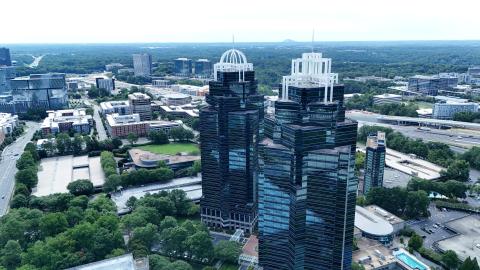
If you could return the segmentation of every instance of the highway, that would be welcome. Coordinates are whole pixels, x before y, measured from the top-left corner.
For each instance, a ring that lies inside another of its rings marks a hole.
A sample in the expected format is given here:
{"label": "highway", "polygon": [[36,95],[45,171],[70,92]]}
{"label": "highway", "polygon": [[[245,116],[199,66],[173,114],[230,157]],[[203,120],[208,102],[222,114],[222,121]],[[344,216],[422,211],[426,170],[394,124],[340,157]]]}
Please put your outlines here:
{"label": "highway", "polygon": [[23,152],[25,146],[31,139],[36,130],[39,128],[40,124],[35,122],[27,122],[26,132],[13,143],[5,148],[1,155],[0,168],[0,216],[5,215],[8,210],[10,200],[13,194],[14,189],[15,181],[14,177],[17,171],[16,164],[17,160]]}
{"label": "highway", "polygon": [[98,134],[99,138],[100,141],[105,140],[108,138],[106,131],[104,127],[99,113],[100,109],[99,105],[93,104],[94,112],[94,116],[93,116],[95,121]]}

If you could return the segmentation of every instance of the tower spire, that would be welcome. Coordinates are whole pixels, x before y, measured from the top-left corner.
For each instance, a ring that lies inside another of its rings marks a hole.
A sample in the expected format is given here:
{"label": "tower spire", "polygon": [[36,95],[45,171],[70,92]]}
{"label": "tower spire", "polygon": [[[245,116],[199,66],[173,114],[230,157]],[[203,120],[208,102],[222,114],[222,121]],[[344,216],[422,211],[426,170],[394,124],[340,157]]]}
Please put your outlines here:
{"label": "tower spire", "polygon": [[232,36],[232,49],[235,49],[235,37],[233,33]]}
{"label": "tower spire", "polygon": [[313,27],[312,32],[312,38],[311,49],[312,53],[314,52],[314,48],[315,34],[315,30]]}

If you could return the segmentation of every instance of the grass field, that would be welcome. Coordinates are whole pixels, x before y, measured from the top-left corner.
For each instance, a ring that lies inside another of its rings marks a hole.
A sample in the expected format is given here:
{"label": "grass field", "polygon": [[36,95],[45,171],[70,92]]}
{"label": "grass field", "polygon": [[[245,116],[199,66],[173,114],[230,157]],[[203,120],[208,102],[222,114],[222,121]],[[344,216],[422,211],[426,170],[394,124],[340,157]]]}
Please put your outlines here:
{"label": "grass field", "polygon": [[224,265],[223,263],[219,270],[238,270],[239,267],[236,265],[224,263]]}
{"label": "grass field", "polygon": [[191,153],[193,152],[198,153],[199,151],[198,145],[191,143],[169,143],[171,144],[157,145],[146,145],[138,147],[140,149],[154,153],[161,154],[165,154],[174,155],[180,152],[186,152]]}

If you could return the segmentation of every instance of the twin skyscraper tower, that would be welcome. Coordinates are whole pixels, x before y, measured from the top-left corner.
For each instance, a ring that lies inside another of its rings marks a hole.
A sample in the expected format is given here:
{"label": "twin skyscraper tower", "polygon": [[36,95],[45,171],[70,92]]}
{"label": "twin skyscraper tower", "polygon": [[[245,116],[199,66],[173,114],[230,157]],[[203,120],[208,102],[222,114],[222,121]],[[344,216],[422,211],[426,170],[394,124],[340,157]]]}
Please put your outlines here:
{"label": "twin skyscraper tower", "polygon": [[210,91],[206,99],[208,106],[200,111],[200,133],[202,168],[202,180],[201,219],[207,226],[229,229],[241,229],[249,233],[259,233],[259,264],[265,270],[330,270],[351,269],[357,181],[354,172],[357,130],[357,123],[346,119],[343,101],[343,86],[338,84],[338,75],[331,72],[331,59],[325,58],[319,53],[304,53],[301,58],[292,60],[291,75],[284,76],[273,114],[264,114],[264,97],[258,93],[253,66],[240,51],[232,49],[225,52],[218,63],[214,65],[214,81],[209,82]]}

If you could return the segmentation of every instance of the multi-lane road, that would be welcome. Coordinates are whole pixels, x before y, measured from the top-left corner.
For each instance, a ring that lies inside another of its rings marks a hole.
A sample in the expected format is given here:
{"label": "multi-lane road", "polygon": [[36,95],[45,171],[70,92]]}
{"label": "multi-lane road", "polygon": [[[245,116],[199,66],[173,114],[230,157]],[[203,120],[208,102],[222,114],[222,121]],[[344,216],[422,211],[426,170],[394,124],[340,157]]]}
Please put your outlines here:
{"label": "multi-lane road", "polygon": [[1,155],[0,166],[0,216],[5,215],[8,210],[10,200],[12,196],[14,189],[15,181],[14,177],[17,171],[16,164],[17,160],[23,152],[25,146],[31,139],[36,130],[39,128],[39,123],[31,122],[27,122],[26,128],[26,132],[13,143],[5,148]]}

